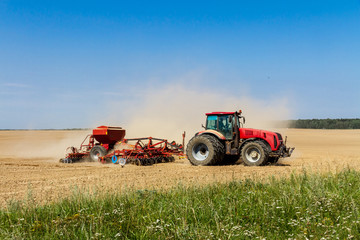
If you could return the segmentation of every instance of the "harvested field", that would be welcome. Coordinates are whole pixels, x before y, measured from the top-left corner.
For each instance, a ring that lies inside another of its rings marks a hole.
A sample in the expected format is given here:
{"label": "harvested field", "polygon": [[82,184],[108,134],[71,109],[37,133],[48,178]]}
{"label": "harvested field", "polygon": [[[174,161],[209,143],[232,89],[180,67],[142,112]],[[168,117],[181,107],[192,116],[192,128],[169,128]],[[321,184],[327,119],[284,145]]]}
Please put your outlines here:
{"label": "harvested field", "polygon": [[246,167],[241,164],[230,166],[194,167],[185,159],[178,159],[173,163],[164,163],[151,166],[140,166],[128,165],[123,168],[117,165],[111,164],[90,163],[86,162],[73,164],[62,164],[57,161],[63,156],[65,147],[72,145],[78,146],[89,131],[0,131],[0,205],[5,206],[10,200],[23,200],[32,199],[39,203],[43,203],[64,197],[79,189],[85,189],[91,191],[125,191],[129,189],[164,189],[180,184],[186,185],[191,184],[202,184],[248,178],[259,179],[271,176],[284,176],[305,170],[318,172],[327,171],[338,172],[345,168],[360,170],[360,130],[316,130],[284,129],[279,131],[288,136],[288,145],[296,147],[292,157],[282,160],[275,166],[253,167]]}

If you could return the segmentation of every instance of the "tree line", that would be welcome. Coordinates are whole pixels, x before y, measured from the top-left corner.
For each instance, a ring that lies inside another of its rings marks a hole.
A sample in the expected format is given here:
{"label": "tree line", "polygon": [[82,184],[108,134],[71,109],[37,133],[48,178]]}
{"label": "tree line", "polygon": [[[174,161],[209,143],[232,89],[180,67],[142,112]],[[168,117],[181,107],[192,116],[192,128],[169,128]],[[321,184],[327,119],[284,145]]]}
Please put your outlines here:
{"label": "tree line", "polygon": [[354,119],[307,119],[289,120],[287,124],[289,128],[295,128],[316,129],[360,129],[360,121],[359,117]]}

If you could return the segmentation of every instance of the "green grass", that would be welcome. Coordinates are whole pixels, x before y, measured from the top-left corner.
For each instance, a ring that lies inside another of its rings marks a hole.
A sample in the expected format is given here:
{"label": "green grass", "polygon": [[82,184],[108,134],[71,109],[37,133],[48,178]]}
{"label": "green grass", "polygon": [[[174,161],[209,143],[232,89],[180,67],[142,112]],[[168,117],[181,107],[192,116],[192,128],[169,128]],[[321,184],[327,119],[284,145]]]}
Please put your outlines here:
{"label": "green grass", "polygon": [[271,178],[266,181],[258,182],[252,180],[236,181],[225,184],[214,184],[202,187],[198,186],[190,187],[179,186],[171,190],[163,191],[134,191],[123,194],[110,193],[106,194],[98,194],[74,193],[72,197],[53,204],[42,206],[32,206],[31,201],[24,205],[14,202],[0,212],[0,239],[188,239],[322,239],[360,239],[359,207],[360,203],[360,172],[347,170],[337,174],[301,174],[279,179]]}

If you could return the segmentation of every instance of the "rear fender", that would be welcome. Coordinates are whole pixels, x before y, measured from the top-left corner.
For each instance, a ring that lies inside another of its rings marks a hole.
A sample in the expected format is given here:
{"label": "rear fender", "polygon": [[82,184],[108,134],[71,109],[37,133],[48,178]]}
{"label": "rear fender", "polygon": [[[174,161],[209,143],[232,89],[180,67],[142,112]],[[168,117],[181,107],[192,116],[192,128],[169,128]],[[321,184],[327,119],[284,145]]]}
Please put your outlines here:
{"label": "rear fender", "polygon": [[207,130],[199,132],[195,135],[199,136],[197,135],[209,134],[207,135],[212,135],[216,137],[221,140],[226,140],[225,136],[219,132],[214,130]]}

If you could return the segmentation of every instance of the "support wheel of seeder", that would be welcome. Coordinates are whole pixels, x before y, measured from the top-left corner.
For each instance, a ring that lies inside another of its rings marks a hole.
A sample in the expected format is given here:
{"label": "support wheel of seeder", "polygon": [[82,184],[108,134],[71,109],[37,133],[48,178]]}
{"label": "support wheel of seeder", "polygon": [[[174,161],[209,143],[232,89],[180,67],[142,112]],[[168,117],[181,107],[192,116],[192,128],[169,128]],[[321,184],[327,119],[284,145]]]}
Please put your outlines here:
{"label": "support wheel of seeder", "polygon": [[102,157],[106,155],[107,151],[103,146],[97,145],[92,148],[91,148],[89,156],[92,162],[93,161],[99,161],[99,157]]}

